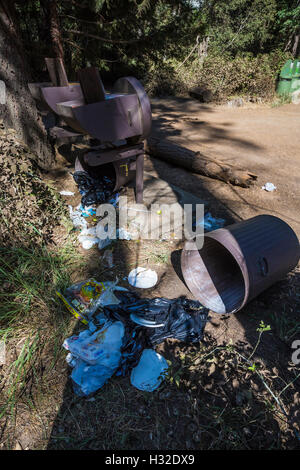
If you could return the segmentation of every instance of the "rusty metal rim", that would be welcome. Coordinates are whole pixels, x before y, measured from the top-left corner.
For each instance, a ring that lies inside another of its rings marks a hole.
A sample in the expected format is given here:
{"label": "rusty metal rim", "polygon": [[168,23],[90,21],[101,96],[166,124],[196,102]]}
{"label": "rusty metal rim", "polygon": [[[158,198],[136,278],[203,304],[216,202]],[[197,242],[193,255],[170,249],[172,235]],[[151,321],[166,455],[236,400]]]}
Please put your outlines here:
{"label": "rusty metal rim", "polygon": [[124,92],[124,87],[125,83],[132,88],[132,92],[136,94],[138,98],[140,106],[140,110],[142,125],[143,130],[141,135],[140,140],[144,140],[149,134],[151,130],[152,119],[151,106],[150,101],[144,88],[140,82],[136,78],[131,76],[126,76],[128,77],[123,77],[117,80],[112,88],[116,92]]}
{"label": "rusty metal rim", "polygon": [[232,255],[236,262],[242,274],[244,280],[245,292],[244,298],[242,303],[238,309],[239,310],[247,303],[250,289],[250,282],[248,269],[245,257],[241,250],[237,241],[229,231],[225,229],[219,229],[207,234],[208,237],[216,240]]}

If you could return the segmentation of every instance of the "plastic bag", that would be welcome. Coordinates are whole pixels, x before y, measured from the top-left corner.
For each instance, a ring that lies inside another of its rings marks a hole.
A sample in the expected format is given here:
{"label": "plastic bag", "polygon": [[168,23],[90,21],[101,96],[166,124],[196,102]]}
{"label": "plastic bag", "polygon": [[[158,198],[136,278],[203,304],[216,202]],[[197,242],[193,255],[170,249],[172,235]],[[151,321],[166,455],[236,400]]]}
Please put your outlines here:
{"label": "plastic bag", "polygon": [[78,239],[84,249],[89,249],[96,244],[98,244],[99,240],[96,234],[96,227],[90,227],[92,228],[87,228],[83,229],[78,237]]}
{"label": "plastic bag", "polygon": [[110,281],[99,282],[92,278],[75,284],[66,289],[63,295],[57,290],[57,295],[62,299],[68,309],[75,317],[79,319],[86,325],[95,312],[100,308],[107,305],[120,303],[118,299],[113,293],[116,290],[123,291],[127,291],[127,289],[117,285],[118,279],[114,282]]}
{"label": "plastic bag", "polygon": [[209,212],[205,214],[204,218],[196,222],[195,226],[199,226],[203,225],[205,231],[212,231],[223,227],[225,223],[225,219],[219,218],[214,218]]}
{"label": "plastic bag", "polygon": [[209,310],[202,306],[200,302],[180,297],[176,299],[157,298],[151,299],[141,299],[135,294],[133,292],[118,295],[121,301],[117,306],[112,305],[107,308],[107,316],[116,314],[116,309],[118,315],[128,316],[139,325],[144,325],[147,338],[151,345],[159,344],[168,338],[175,338],[187,342],[196,342],[202,339],[204,330],[207,320]]}
{"label": "plastic bag", "polygon": [[71,352],[72,355],[81,359],[91,365],[95,365],[97,362],[108,367],[117,367],[120,359],[120,350],[122,343],[122,339],[124,335],[124,326],[122,322],[118,321],[108,325],[106,324],[103,328],[93,333],[90,332],[90,330],[86,330],[79,334],[66,339],[63,344],[64,348]]}
{"label": "plastic bag", "polygon": [[79,191],[82,196],[82,200],[81,201],[83,206],[91,206],[95,204],[100,204],[105,202],[111,198],[113,194],[114,189],[116,182],[115,177],[113,180],[104,174],[93,177],[86,171],[76,171],[73,175],[74,180],[78,186]]}
{"label": "plastic bag", "polygon": [[276,190],[277,188],[273,183],[267,182],[266,184],[261,187],[261,189],[266,191],[268,192],[272,192]]}
{"label": "plastic bag", "polygon": [[137,267],[130,272],[128,276],[128,283],[134,287],[141,288],[151,288],[157,283],[158,279],[157,273],[153,270],[141,267]]}
{"label": "plastic bag", "polygon": [[82,214],[78,207],[75,209],[70,205],[68,206],[69,210],[70,217],[74,227],[76,228],[83,227],[84,229],[87,228],[87,222],[82,216]]}
{"label": "plastic bag", "polygon": [[80,208],[81,212],[83,217],[87,218],[91,216],[96,215],[96,205],[88,206],[83,207],[81,203]]}
{"label": "plastic bag", "polygon": [[[202,340],[205,326],[206,324],[209,310],[205,308],[198,302],[180,298],[181,300],[175,302],[169,309],[164,326],[157,328],[148,329],[147,336],[151,345],[159,344],[168,338],[174,338],[186,342],[191,342],[193,343]],[[194,306],[191,302],[195,302]],[[195,307],[191,309],[190,307]]]}
{"label": "plastic bag", "polygon": [[93,333],[89,330],[82,331],[78,336],[74,335],[64,341],[63,347],[70,352],[67,356],[67,361],[73,368],[71,377],[75,384],[74,391],[80,395],[88,395],[102,387],[107,380],[113,375],[118,368],[121,358],[121,350],[125,329],[123,323],[119,321],[113,322],[107,321],[102,329]]}
{"label": "plastic bag", "polygon": [[64,295],[57,290],[57,295],[62,299],[68,309],[76,318],[80,319],[83,323],[87,324],[89,316],[94,313],[96,308],[98,308],[98,304],[95,305],[96,301],[100,295],[106,288],[104,283],[97,282],[95,279],[91,278],[90,279],[75,284],[71,286],[65,290]]}
{"label": "plastic bag", "polygon": [[168,365],[166,360],[162,356],[152,349],[145,349],[142,354],[139,362],[137,366],[132,370],[130,380],[131,380],[131,384],[140,390],[145,391],[151,392],[158,388],[161,383],[162,383],[164,376],[168,369]]}
{"label": "plastic bag", "polygon": [[79,360],[73,370],[71,376],[75,393],[80,396],[87,396],[101,388],[111,377],[114,373],[113,369],[100,365],[102,364],[90,365],[83,361]]}

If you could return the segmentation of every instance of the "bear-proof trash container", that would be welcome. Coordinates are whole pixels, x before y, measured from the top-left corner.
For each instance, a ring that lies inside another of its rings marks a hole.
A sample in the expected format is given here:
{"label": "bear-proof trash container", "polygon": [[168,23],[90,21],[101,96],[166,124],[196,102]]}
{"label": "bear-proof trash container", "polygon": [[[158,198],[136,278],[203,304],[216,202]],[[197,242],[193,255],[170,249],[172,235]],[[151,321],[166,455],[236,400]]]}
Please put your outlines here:
{"label": "bear-proof trash container", "polygon": [[280,73],[279,80],[277,87],[277,94],[281,96],[287,96],[300,88],[300,59],[291,60],[290,58],[284,65]]}
{"label": "bear-proof trash container", "polygon": [[298,238],[288,224],[276,217],[269,215],[260,215],[250,219],[204,234],[204,243],[202,248],[198,250],[195,241],[187,241],[181,254],[181,268],[184,279],[188,287],[193,294],[204,306],[217,313],[223,314],[237,312],[248,302],[274,283],[282,278],[297,265],[300,253]]}

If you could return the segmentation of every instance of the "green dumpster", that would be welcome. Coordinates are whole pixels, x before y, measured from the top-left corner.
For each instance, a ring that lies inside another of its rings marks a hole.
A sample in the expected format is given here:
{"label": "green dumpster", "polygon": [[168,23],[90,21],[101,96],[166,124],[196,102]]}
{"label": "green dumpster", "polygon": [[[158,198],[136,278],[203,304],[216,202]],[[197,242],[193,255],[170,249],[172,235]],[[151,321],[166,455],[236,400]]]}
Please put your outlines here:
{"label": "green dumpster", "polygon": [[300,88],[300,59],[294,60],[293,73],[291,85],[291,93],[292,93]]}
{"label": "green dumpster", "polygon": [[285,95],[289,95],[300,88],[300,59],[291,60],[290,58],[284,65],[281,71],[277,88],[277,94],[281,96]]}

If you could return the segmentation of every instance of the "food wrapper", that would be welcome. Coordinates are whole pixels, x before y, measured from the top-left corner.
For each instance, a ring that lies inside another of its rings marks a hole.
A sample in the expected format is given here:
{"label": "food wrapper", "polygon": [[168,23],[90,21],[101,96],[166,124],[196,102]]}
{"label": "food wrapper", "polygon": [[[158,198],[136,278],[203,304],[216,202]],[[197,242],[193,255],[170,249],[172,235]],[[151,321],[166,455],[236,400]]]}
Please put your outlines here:
{"label": "food wrapper", "polygon": [[66,289],[66,290],[63,294],[57,290],[57,294],[64,303],[70,312],[78,319],[84,324],[88,324],[89,320],[91,316],[99,306],[97,300],[100,296],[106,289],[105,285],[101,282],[99,282],[92,278],[88,279],[88,280],[81,282],[75,284]]}

